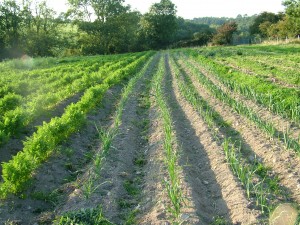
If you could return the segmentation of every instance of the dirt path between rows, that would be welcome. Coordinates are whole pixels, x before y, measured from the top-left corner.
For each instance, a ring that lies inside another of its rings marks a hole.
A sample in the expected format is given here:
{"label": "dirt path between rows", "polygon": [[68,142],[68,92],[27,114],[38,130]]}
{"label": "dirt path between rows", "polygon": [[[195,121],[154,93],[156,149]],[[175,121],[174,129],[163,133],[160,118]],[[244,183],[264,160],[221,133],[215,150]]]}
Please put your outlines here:
{"label": "dirt path between rows", "polygon": [[[149,97],[150,105],[148,117],[149,121],[148,145],[146,151],[146,155],[147,163],[144,170],[145,172],[145,176],[144,178],[145,182],[142,194],[141,208],[141,212],[138,216],[137,224],[150,225],[167,225],[171,224],[168,215],[167,209],[168,197],[163,183],[164,179],[168,176],[166,169],[164,166],[165,162],[164,161],[165,159],[163,145],[164,136],[163,131],[163,122],[160,117],[160,113],[154,97],[153,89],[151,88]],[[161,53],[159,57],[162,57]]]}
{"label": "dirt path between rows", "polygon": [[282,185],[287,189],[291,196],[296,202],[300,203],[300,181],[299,177],[300,173],[300,159],[291,151],[286,151],[283,146],[270,140],[253,125],[248,122],[248,120],[236,113],[229,107],[225,104],[212,96],[205,88],[201,86],[186,66],[182,60],[178,61],[183,67],[188,75],[189,75],[198,91],[199,95],[209,103],[222,117],[224,121],[228,121],[232,126],[233,129],[237,130],[240,134],[242,139],[242,143],[250,148],[246,148],[248,152],[247,156],[249,161],[256,155],[266,166],[271,167],[275,174],[279,176],[281,185]]}
{"label": "dirt path between rows", "polygon": [[223,91],[237,101],[240,102],[249,107],[255,111],[257,115],[265,121],[270,121],[278,131],[285,132],[288,130],[290,134],[290,136],[294,138],[294,139],[298,139],[300,136],[300,127],[296,124],[285,118],[279,115],[276,115],[261,105],[260,105],[249,99],[241,95],[230,90],[223,84],[212,74],[206,70],[194,61],[185,57],[191,63],[204,75]]}
{"label": "dirt path between rows", "polygon": [[246,199],[245,194],[225,161],[225,157],[222,149],[212,137],[211,133],[208,127],[198,114],[180,95],[177,82],[173,72],[171,78],[169,74],[170,81],[169,92],[169,104],[172,109],[172,115],[175,122],[175,126],[178,142],[182,149],[180,163],[183,167],[184,179],[188,186],[187,188],[189,191],[196,208],[196,211],[200,219],[200,224],[209,224],[218,219],[222,218],[231,223],[238,224],[251,224],[256,222],[260,214],[258,211],[249,208],[250,202]]}
{"label": "dirt path between rows", "polygon": [[11,196],[6,200],[0,201],[0,225],[9,220],[12,224],[29,225],[37,223],[40,224],[51,224],[56,212],[56,208],[65,201],[65,196],[76,189],[76,177],[83,173],[85,166],[91,161],[91,157],[99,145],[98,132],[95,125],[106,124],[109,119],[110,114],[114,111],[115,102],[119,98],[121,91],[121,85],[114,87],[107,92],[101,104],[92,112],[87,117],[87,123],[79,132],[72,135],[62,146],[58,147],[57,152],[35,172],[32,186],[24,193],[22,198],[15,196]]}
{"label": "dirt path between rows", "polygon": [[123,112],[122,121],[118,134],[112,144],[113,148],[111,154],[107,160],[103,170],[103,177],[105,181],[109,180],[110,184],[104,186],[103,191],[107,194],[102,197],[101,204],[103,207],[103,212],[106,217],[116,224],[125,224],[131,212],[135,210],[141,210],[141,191],[144,190],[145,181],[143,178],[145,174],[144,166],[148,160],[147,154],[148,144],[147,139],[149,126],[148,128],[148,111],[147,106],[143,105],[143,97],[149,96],[149,84],[159,57],[156,55],[146,72],[138,82],[126,104]]}
{"label": "dirt path between rows", "polygon": [[150,65],[143,77],[138,81],[124,108],[122,118],[122,122],[117,135],[113,141],[110,152],[106,158],[101,173],[101,178],[95,185],[100,185],[95,194],[92,195],[90,199],[86,200],[82,198],[82,193],[72,193],[72,197],[60,210],[60,215],[61,212],[77,210],[83,208],[94,208],[101,205],[103,213],[107,219],[116,224],[132,224],[135,220],[137,224],[161,224],[168,222],[166,210],[163,202],[165,198],[161,182],[164,176],[162,167],[163,163],[160,146],[161,137],[161,133],[157,131],[160,127],[156,122],[154,112],[155,108],[149,108],[149,91],[152,77],[154,74],[160,55],[158,54]]}

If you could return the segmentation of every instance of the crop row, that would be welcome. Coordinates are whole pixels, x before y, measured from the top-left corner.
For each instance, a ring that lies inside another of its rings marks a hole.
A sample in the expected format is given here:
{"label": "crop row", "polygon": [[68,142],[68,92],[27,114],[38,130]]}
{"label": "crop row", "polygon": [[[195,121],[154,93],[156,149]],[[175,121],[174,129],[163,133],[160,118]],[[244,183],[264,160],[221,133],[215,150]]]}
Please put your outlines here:
{"label": "crop row", "polygon": [[198,50],[203,55],[211,58],[215,62],[233,67],[233,68],[249,74],[253,76],[257,76],[264,79],[267,78],[274,80],[278,80],[290,86],[294,85],[299,85],[299,72],[296,68],[300,67],[300,56],[296,54],[283,54],[277,55],[272,52],[261,52],[245,46],[241,47],[211,48],[202,48]]}
{"label": "crop row", "polygon": [[64,114],[60,117],[52,118],[49,123],[45,123],[41,126],[38,129],[24,144],[24,149],[15,156],[8,162],[2,164],[3,170],[2,174],[3,182],[0,186],[0,194],[2,199],[10,193],[17,193],[24,189],[30,180],[34,171],[41,165],[41,163],[47,160],[57,146],[59,144],[79,129],[84,122],[86,114],[98,104],[107,90],[112,86],[118,84],[123,80],[128,78],[138,71],[145,62],[153,53],[149,52],[143,56],[121,69],[112,72],[103,80],[101,84],[96,85],[86,90],[80,100],[75,104],[69,105],[65,110]]}
{"label": "crop row", "polygon": [[[105,66],[108,64],[104,64],[103,67],[97,68],[100,70],[89,74],[85,74],[79,73],[79,77],[76,75],[72,76],[78,77],[74,81],[64,85],[64,78],[58,80],[55,83],[61,82],[63,84],[58,88],[57,84],[55,89],[51,89],[52,83],[44,85],[46,92],[35,93],[28,102],[21,101],[21,97],[17,95],[12,94],[13,98],[9,103],[5,105],[8,111],[4,113],[0,119],[0,144],[7,142],[11,136],[16,134],[29,124],[36,118],[40,115],[49,110],[60,102],[70,97],[79,92],[83,91],[87,88],[102,82],[110,72],[119,69],[135,60],[137,57],[128,57],[113,65]],[[6,96],[5,98],[4,96],[3,101],[7,102]],[[0,108],[1,106],[1,100],[0,102]]]}
{"label": "crop row", "polygon": [[280,87],[272,83],[258,77],[250,76],[239,71],[234,70],[227,66],[221,65],[206,57],[198,54],[197,50],[193,50],[187,51],[186,49],[185,53],[196,60],[199,64],[213,75],[217,77],[221,82],[231,90],[240,93],[248,98],[249,98],[266,107],[271,111],[275,113],[291,119],[293,121],[299,123],[300,121],[300,107],[299,103],[300,91],[295,89]]}
{"label": "crop row", "polygon": [[167,169],[168,176],[165,180],[165,185],[169,199],[171,203],[169,209],[173,217],[175,224],[180,223],[180,215],[182,204],[183,199],[182,192],[180,185],[179,172],[177,164],[178,162],[178,153],[173,146],[176,141],[173,133],[172,120],[170,110],[167,105],[163,91],[162,86],[163,82],[163,78],[166,73],[165,65],[164,60],[164,56],[160,60],[157,71],[153,78],[153,82],[152,89],[156,100],[156,104],[159,110],[159,116],[162,121],[163,136],[164,134],[163,146],[165,154],[165,158],[164,162]]}
{"label": "crop row", "polygon": [[235,112],[248,118],[252,122],[260,129],[264,132],[272,139],[278,139],[284,144],[287,149],[292,149],[300,154],[300,145],[299,141],[291,137],[290,136],[288,131],[283,131],[285,132],[278,131],[272,123],[264,120],[259,117],[253,109],[238,101],[234,99],[227,93],[223,92],[221,88],[217,86],[197,69],[194,65],[186,61],[187,65],[193,74],[197,74],[197,80],[215,97],[231,107]]}
{"label": "crop row", "polygon": [[184,69],[182,68],[172,58],[171,63],[172,68],[174,71],[181,94],[192,106],[199,114],[208,125],[215,139],[223,146],[226,159],[231,167],[233,172],[242,183],[248,198],[250,199],[254,198],[256,201],[256,205],[260,208],[262,212],[267,213],[275,206],[273,201],[277,201],[278,190],[280,190],[278,183],[274,182],[274,178],[269,176],[267,172],[269,170],[265,166],[257,161],[254,163],[248,163],[243,154],[243,150],[241,148],[241,140],[237,139],[240,135],[237,135],[238,131],[235,131],[233,137],[230,126],[223,120],[221,115],[216,112],[205,99],[200,96],[191,79],[186,73]]}
{"label": "crop row", "polygon": [[[86,74],[97,72],[100,68],[105,69],[119,63],[119,62],[129,58],[134,59],[139,56],[136,54],[132,54],[130,55],[126,55],[117,57],[100,57],[98,61],[92,60],[94,61],[85,60],[88,62],[84,62],[75,64],[59,66],[57,69],[56,67],[49,69],[42,69],[30,71],[20,71],[8,70],[1,76],[1,80],[0,97],[2,97],[9,93],[15,93],[25,97],[31,98],[35,93],[41,92],[45,92],[52,87],[47,85],[53,82],[61,86],[63,82],[70,83],[74,78],[72,77],[82,76]],[[55,88],[55,85],[52,86]]]}
{"label": "crop row", "polygon": [[253,72],[254,72],[256,76],[264,78],[265,77],[275,78],[281,80],[287,84],[300,85],[299,71],[293,67],[289,67],[288,68],[286,64],[276,64],[276,62],[272,61],[272,57],[268,57],[268,58],[263,60],[262,57],[259,56],[255,57],[229,57],[223,60],[225,64],[229,63],[245,70],[251,71],[253,76]]}
{"label": "crop row", "polygon": [[[69,85],[71,87],[72,82],[74,82],[75,88],[83,82],[77,80],[85,76],[86,78],[88,74],[93,74],[101,71],[104,75],[108,70],[112,70],[118,67],[123,66],[141,56],[141,52],[137,54],[130,54],[106,57],[108,56],[103,56],[77,63],[73,63],[48,69],[41,69],[30,71],[23,71],[8,69],[4,71],[0,78],[1,82],[0,91],[0,103],[5,95],[16,94],[22,97],[22,105],[33,100],[35,98],[45,99],[40,103],[46,102],[45,96],[49,92],[48,99],[50,94],[56,93],[59,88],[63,88]],[[70,87],[68,91],[73,91]]]}
{"label": "crop row", "polygon": [[[130,96],[133,92],[135,88],[137,83],[146,73],[151,67],[150,65],[155,61],[154,57],[145,63],[143,68],[132,78],[130,80],[127,85],[123,88],[120,100],[117,105],[112,121],[112,125],[108,128],[100,127],[99,133],[100,137],[101,145],[100,149],[96,153],[94,158],[93,156],[93,162],[87,173],[88,177],[84,181],[82,185],[83,193],[86,199],[90,198],[91,195],[99,188],[98,184],[101,177],[102,171],[105,161],[109,154],[112,149],[111,145],[114,139],[119,132],[119,128],[122,123],[122,116],[124,112],[124,108]],[[94,224],[102,223],[109,224],[114,224],[106,220],[100,204],[95,208],[86,210],[74,211],[69,212],[65,213],[54,223],[68,225],[80,223],[84,223],[86,218]],[[90,216],[91,212],[98,216]]]}

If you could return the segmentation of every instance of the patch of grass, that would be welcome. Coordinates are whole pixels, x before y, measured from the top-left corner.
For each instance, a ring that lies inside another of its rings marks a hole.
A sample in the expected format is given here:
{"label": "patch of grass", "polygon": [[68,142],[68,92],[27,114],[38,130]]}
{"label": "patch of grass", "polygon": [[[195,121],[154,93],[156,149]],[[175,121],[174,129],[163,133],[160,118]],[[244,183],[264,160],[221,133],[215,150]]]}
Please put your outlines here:
{"label": "patch of grass", "polygon": [[126,220],[124,223],[124,225],[132,225],[137,224],[136,217],[136,216],[139,211],[140,210],[134,209],[136,210],[133,210],[130,212],[125,220]]}
{"label": "patch of grass", "polygon": [[232,224],[229,222],[224,218],[220,216],[217,216],[213,218],[214,221],[210,224],[212,225],[228,225]]}
{"label": "patch of grass", "polygon": [[132,207],[132,202],[131,204],[128,200],[122,199],[121,198],[118,202],[119,207],[123,209],[127,209]]}
{"label": "patch of grass", "polygon": [[74,149],[70,148],[64,148],[60,149],[59,153],[60,152],[68,157],[69,157],[73,156],[74,152]]}
{"label": "patch of grass", "polygon": [[54,225],[115,225],[103,216],[102,209],[99,207],[95,209],[82,209],[78,211],[70,212],[67,213],[62,216],[57,220],[54,223]]}
{"label": "patch of grass", "polygon": [[42,192],[40,191],[31,193],[30,196],[32,198],[36,200],[44,201],[50,203],[54,206],[55,205],[59,202],[59,198],[61,195],[58,190],[55,190],[51,192]]}
{"label": "patch of grass", "polygon": [[73,163],[69,162],[66,162],[64,165],[65,169],[72,172],[76,171],[76,170]]}
{"label": "patch of grass", "polygon": [[134,196],[138,194],[139,192],[139,190],[137,186],[134,182],[133,180],[126,180],[123,185],[128,194]]}
{"label": "patch of grass", "polygon": [[145,158],[141,157],[138,157],[140,158],[136,158],[134,161],[134,164],[140,167],[142,167],[146,165],[147,164],[147,160]]}
{"label": "patch of grass", "polygon": [[77,177],[78,174],[76,173],[71,173],[66,177],[64,179],[64,183],[68,183],[76,181]]}

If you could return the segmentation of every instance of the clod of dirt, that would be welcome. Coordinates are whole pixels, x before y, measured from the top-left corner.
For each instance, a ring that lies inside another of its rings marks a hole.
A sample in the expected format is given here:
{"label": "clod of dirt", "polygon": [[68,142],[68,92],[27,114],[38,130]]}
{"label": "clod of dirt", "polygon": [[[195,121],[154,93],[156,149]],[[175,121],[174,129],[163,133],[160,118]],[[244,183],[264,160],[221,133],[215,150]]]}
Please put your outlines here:
{"label": "clod of dirt", "polygon": [[294,225],[296,222],[298,216],[298,212],[297,211],[291,204],[287,203],[279,205],[271,215],[269,220],[269,224],[272,225]]}

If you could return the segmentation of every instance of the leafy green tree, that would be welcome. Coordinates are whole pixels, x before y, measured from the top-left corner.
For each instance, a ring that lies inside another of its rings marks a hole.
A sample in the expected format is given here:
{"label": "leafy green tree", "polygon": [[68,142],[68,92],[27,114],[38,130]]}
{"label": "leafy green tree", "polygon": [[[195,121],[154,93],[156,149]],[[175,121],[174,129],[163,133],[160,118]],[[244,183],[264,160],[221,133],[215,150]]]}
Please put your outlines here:
{"label": "leafy green tree", "polygon": [[[130,11],[130,7],[124,5],[124,0],[68,0],[72,7],[70,11],[77,20],[77,23],[80,31],[86,33],[85,35],[81,35],[79,42],[81,45],[82,54],[106,54],[126,52],[135,50],[135,47],[137,36],[138,25],[141,17],[140,13]],[[93,22],[89,19],[94,17]]]}
{"label": "leafy green tree", "polygon": [[4,48],[2,49],[3,52],[5,47],[6,51],[10,52],[8,56],[10,55],[13,56],[17,56],[20,54],[19,45],[21,34],[20,29],[21,23],[21,19],[20,15],[21,11],[19,6],[16,2],[15,0],[10,0],[6,1],[3,1],[0,5],[0,29],[1,27],[0,36],[0,47]]}
{"label": "leafy green tree", "polygon": [[288,19],[287,19],[290,23],[290,33],[292,33],[294,37],[295,36],[300,35],[300,0],[284,0],[283,3],[283,5],[287,8],[285,9]]}
{"label": "leafy green tree", "polygon": [[212,37],[215,32],[215,29],[209,27],[208,25],[204,24],[199,24],[179,17],[178,19],[177,17],[177,30],[175,34],[174,42],[176,42],[171,46],[174,47],[184,47],[197,46],[201,46],[205,45],[210,41]]}
{"label": "leafy green tree", "polygon": [[217,33],[214,36],[212,41],[214,45],[228,45],[232,43],[232,39],[233,35],[237,30],[238,25],[234,21],[225,23],[217,29]]}
{"label": "leafy green tree", "polygon": [[294,17],[300,19],[300,0],[284,0],[283,3],[283,4],[286,8],[286,14],[292,17]]}
{"label": "leafy green tree", "polygon": [[[283,18],[283,14],[276,14],[268,12],[264,12],[260,14],[259,14],[254,21],[254,22],[250,27],[250,33],[253,35],[259,35],[262,37],[267,37],[267,33],[265,29],[266,27],[266,25],[276,24],[277,22]],[[260,25],[264,23],[264,25]]]}
{"label": "leafy green tree", "polygon": [[144,15],[141,22],[142,26],[146,39],[149,44],[150,48],[164,48],[171,44],[173,40],[177,27],[176,14],[176,6],[169,0],[161,0],[160,2],[152,5],[149,12]]}
{"label": "leafy green tree", "polygon": [[35,5],[34,9],[35,13],[35,16],[31,18],[30,24],[28,24],[24,39],[25,40],[24,47],[25,52],[30,55],[35,56],[53,56],[54,48],[57,48],[59,42],[58,37],[58,30],[57,28],[58,24],[55,18],[56,14],[54,10],[48,7],[45,0]]}

